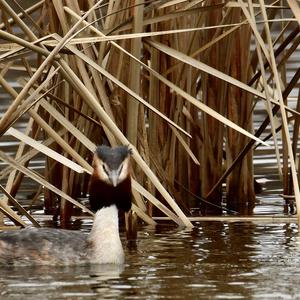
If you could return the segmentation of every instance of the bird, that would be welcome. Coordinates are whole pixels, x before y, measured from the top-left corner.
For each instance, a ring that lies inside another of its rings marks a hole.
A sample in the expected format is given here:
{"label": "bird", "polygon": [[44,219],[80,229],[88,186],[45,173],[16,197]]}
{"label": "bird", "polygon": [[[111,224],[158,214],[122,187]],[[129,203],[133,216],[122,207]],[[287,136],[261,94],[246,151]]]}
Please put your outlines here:
{"label": "bird", "polygon": [[0,265],[71,265],[94,264],[117,264],[119,265],[124,263],[124,252],[120,238],[119,229],[119,218],[118,214],[119,210],[127,212],[131,209],[132,198],[131,189],[131,174],[130,157],[132,152],[129,146],[119,146],[113,147],[102,145],[95,148],[93,160],[93,170],[90,181],[89,188],[89,199],[91,210],[95,212],[92,228],[89,234],[79,231],[50,228],[26,228],[21,230],[0,232]]}

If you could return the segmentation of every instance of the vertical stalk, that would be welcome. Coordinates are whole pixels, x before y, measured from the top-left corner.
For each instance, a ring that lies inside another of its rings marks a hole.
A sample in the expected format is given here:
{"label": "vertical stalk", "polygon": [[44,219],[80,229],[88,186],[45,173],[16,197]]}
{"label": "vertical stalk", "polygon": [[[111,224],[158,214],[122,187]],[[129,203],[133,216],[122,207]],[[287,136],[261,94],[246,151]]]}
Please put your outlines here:
{"label": "vertical stalk", "polygon": [[[138,127],[138,123],[139,103],[130,96],[128,96],[127,107],[127,136],[129,141],[135,146],[137,146]],[[140,94],[140,90],[141,70],[140,66],[133,60],[130,61],[129,82],[129,86],[132,90],[138,94]],[[145,1],[141,0],[136,0],[135,3],[136,5],[133,10],[133,32],[135,33],[142,32],[143,26],[143,21],[144,5],[140,5]],[[141,38],[131,39],[131,52],[134,57],[140,58],[141,54],[142,45]]]}

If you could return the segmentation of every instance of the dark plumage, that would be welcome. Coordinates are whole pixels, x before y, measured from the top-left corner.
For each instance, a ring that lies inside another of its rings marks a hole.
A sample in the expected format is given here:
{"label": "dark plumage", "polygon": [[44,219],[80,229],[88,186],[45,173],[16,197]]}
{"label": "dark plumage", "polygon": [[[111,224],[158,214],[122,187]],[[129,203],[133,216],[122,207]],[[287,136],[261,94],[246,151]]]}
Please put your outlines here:
{"label": "dark plumage", "polygon": [[116,204],[117,208],[122,210],[126,212],[130,210],[131,206],[131,201],[132,197],[131,190],[131,181],[130,176],[123,181],[116,187],[114,187],[100,180],[96,176],[92,176],[90,184],[89,200],[91,209],[94,212],[104,207],[108,207],[112,204]]}

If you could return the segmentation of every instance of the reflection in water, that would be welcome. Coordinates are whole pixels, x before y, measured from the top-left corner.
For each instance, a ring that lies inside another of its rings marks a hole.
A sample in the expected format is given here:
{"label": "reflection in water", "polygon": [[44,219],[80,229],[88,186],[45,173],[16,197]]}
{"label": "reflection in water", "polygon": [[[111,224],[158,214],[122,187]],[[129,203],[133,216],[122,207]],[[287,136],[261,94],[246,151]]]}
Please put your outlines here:
{"label": "reflection in water", "polygon": [[296,225],[292,224],[223,223],[219,222],[204,222],[198,223],[195,228],[189,230],[167,226],[159,226],[155,228],[145,227],[140,229],[136,247],[131,244],[126,250],[126,263],[124,267],[110,266],[88,266],[51,268],[47,267],[37,268],[1,268],[0,273],[0,299],[98,299],[216,299],[300,299],[299,275],[300,253],[300,243]]}

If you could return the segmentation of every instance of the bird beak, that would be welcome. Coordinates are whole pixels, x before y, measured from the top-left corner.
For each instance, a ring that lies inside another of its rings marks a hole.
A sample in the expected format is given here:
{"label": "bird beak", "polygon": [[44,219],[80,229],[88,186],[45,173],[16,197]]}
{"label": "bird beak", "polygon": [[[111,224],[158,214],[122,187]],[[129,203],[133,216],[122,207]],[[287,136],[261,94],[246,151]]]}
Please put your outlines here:
{"label": "bird beak", "polygon": [[116,187],[118,184],[118,177],[119,179],[118,171],[114,170],[112,171],[111,172],[109,178],[113,186]]}

